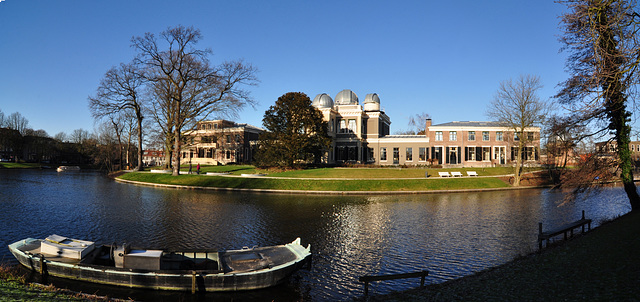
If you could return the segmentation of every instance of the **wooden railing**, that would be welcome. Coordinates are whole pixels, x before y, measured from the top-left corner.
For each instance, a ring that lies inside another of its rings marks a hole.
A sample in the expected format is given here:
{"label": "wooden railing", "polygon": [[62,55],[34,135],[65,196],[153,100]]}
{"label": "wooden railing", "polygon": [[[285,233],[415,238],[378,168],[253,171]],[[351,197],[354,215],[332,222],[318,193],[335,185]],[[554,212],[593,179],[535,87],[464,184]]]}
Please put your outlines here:
{"label": "wooden railing", "polygon": [[589,226],[587,227],[590,232],[592,219],[585,219],[585,211],[583,210],[581,219],[558,227],[549,231],[543,232],[542,227],[542,223],[539,223],[539,233],[538,238],[539,250],[542,250],[543,246],[543,240],[547,242],[548,247],[550,238],[554,237],[561,234],[564,234],[564,240],[568,239],[567,233],[570,233],[571,238],[573,235],[573,230],[581,226],[583,234],[585,231],[585,225]]}
{"label": "wooden railing", "polygon": [[361,276],[359,279],[360,282],[364,282],[365,285],[364,290],[365,297],[368,296],[368,290],[369,282],[390,280],[403,279],[410,278],[421,277],[420,287],[424,287],[425,279],[428,274],[428,271],[423,271],[410,273],[394,274],[385,275],[371,276]]}

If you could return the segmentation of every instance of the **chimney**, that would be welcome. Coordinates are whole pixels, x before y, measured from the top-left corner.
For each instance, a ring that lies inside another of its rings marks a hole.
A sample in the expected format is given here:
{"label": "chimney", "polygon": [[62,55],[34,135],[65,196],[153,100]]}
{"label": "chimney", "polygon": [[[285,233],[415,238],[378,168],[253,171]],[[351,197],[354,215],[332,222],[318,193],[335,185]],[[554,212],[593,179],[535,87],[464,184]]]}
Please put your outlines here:
{"label": "chimney", "polygon": [[428,131],[428,128],[432,125],[432,121],[431,118],[427,118],[426,121],[426,131]]}

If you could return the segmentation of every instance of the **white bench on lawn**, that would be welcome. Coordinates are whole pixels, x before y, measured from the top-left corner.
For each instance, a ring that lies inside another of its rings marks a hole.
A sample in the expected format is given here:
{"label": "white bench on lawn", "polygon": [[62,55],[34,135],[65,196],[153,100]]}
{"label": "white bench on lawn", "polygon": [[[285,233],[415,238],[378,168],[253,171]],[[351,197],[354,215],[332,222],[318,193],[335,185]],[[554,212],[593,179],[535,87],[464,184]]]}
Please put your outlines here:
{"label": "white bench on lawn", "polygon": [[461,177],[463,176],[461,172],[453,171],[455,172],[451,172],[451,175],[454,177]]}
{"label": "white bench on lawn", "polygon": [[448,173],[450,172],[438,172],[439,176],[442,177],[450,177],[452,176]]}
{"label": "white bench on lawn", "polygon": [[478,174],[474,171],[468,171],[466,172],[468,176],[476,176],[477,178]]}

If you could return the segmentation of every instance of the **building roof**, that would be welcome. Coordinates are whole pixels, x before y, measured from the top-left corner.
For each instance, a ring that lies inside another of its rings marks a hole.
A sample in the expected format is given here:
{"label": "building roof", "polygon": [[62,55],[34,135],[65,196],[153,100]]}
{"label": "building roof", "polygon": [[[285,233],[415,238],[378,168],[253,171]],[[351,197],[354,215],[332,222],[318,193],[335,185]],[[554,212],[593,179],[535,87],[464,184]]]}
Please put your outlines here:
{"label": "building roof", "polygon": [[432,126],[434,127],[503,127],[503,126],[500,122],[480,121],[452,121],[454,122],[450,122],[434,125]]}
{"label": "building roof", "polygon": [[328,94],[324,93],[320,94],[318,94],[314,99],[312,103],[312,105],[318,108],[332,108],[334,104],[333,100],[331,98]]}
{"label": "building roof", "polygon": [[338,93],[334,99],[335,105],[358,105],[359,103],[357,95],[352,91],[348,89],[345,89]]}

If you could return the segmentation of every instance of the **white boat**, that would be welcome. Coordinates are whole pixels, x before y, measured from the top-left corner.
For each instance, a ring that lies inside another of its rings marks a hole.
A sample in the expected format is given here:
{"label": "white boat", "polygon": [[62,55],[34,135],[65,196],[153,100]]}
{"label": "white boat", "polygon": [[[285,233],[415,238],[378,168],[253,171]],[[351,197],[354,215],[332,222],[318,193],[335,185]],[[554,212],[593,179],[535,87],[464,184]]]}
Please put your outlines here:
{"label": "white boat", "polygon": [[9,249],[22,265],[40,273],[59,277],[98,283],[148,289],[195,291],[234,291],[260,289],[279,284],[310,260],[311,256],[310,245],[303,247],[299,238],[288,244],[264,247],[245,248],[237,250],[215,251],[206,250],[188,251],[172,251],[141,249],[132,249],[126,245],[99,245],[89,241],[73,239],[56,235],[52,235],[44,239],[27,238],[8,245]]}
{"label": "white boat", "polygon": [[78,166],[60,166],[57,168],[57,172],[74,171],[79,171],[80,169],[80,167]]}

